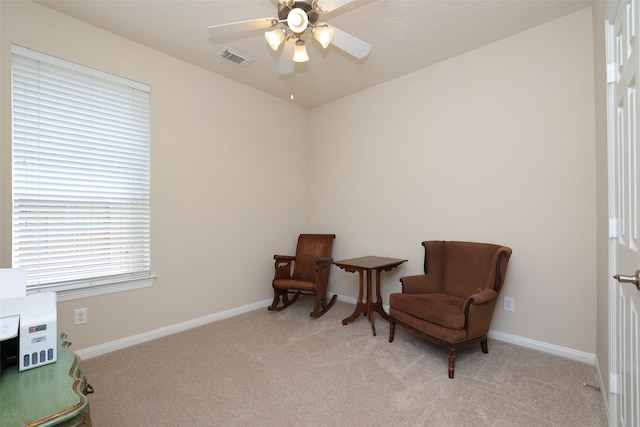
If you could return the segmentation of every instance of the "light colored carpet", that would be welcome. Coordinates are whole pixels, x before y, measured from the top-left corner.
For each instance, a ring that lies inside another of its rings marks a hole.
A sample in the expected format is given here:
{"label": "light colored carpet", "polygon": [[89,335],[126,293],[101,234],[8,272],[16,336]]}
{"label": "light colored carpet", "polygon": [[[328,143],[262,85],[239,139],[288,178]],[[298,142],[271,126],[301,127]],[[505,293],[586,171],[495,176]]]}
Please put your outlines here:
{"label": "light colored carpet", "polygon": [[398,326],[393,344],[388,342],[389,324],[376,314],[377,337],[372,336],[368,318],[362,317],[344,327],[340,322],[354,310],[353,305],[339,301],[323,318],[310,319],[311,297],[301,297],[294,305],[280,312],[269,312],[265,308],[84,361],[81,368],[96,392],[89,397],[93,426],[465,426],[605,426],[606,420],[600,393],[582,383],[596,384],[595,368],[590,365],[493,340],[489,340],[489,354],[482,353],[478,344],[459,351],[454,380],[447,378],[447,350],[431,344]]}

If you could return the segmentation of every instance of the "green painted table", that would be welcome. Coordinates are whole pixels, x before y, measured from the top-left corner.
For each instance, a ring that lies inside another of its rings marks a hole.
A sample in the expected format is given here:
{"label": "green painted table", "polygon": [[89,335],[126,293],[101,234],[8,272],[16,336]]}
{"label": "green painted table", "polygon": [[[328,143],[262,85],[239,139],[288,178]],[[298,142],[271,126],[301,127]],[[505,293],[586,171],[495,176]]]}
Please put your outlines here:
{"label": "green painted table", "polygon": [[71,343],[66,340],[66,333],[59,336],[57,362],[20,372],[16,365],[5,369],[0,376],[0,427],[29,426],[91,426],[89,411],[89,400],[85,394],[92,390],[80,370],[80,358],[69,349]]}

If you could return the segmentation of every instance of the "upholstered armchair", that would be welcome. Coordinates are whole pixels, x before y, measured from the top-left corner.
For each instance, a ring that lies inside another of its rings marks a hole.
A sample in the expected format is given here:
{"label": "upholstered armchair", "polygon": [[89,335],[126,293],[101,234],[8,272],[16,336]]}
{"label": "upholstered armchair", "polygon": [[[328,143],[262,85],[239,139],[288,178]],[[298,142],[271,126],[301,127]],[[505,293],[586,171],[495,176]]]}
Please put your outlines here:
{"label": "upholstered armchair", "polygon": [[454,378],[456,350],[480,341],[482,351],[488,354],[487,335],[498,298],[498,294],[503,284],[512,250],[504,246],[486,243],[443,241],[426,241],[422,243],[425,249],[424,274],[401,277],[402,292],[390,294],[390,332],[389,341],[393,342],[396,324],[401,325],[418,335],[448,349],[448,370],[449,378]]}

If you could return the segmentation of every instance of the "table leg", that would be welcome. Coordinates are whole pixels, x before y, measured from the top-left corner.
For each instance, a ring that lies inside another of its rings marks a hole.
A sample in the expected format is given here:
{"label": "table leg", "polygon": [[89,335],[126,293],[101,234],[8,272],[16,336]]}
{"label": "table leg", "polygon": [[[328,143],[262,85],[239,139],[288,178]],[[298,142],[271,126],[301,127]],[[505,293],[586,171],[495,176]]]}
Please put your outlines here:
{"label": "table leg", "polygon": [[372,275],[371,270],[367,270],[367,312],[370,320],[372,332],[374,336],[376,336],[376,332],[374,319],[373,312],[373,306],[374,304],[372,300]]}
{"label": "table leg", "polygon": [[380,278],[381,274],[381,270],[377,268],[376,273],[376,287],[377,285],[376,294],[376,300],[373,304],[373,310],[379,313],[385,320],[389,321],[389,315],[385,312],[382,304],[382,300],[380,291],[381,285],[381,280]]}
{"label": "table leg", "polygon": [[[369,304],[363,304],[363,294],[364,288],[363,290],[364,285],[363,280],[363,271],[359,269],[359,294],[358,294],[356,307],[353,313],[348,317],[342,320],[342,324],[345,325],[354,320],[362,313],[366,316],[369,310],[366,306]],[[370,299],[369,296],[366,298]]]}

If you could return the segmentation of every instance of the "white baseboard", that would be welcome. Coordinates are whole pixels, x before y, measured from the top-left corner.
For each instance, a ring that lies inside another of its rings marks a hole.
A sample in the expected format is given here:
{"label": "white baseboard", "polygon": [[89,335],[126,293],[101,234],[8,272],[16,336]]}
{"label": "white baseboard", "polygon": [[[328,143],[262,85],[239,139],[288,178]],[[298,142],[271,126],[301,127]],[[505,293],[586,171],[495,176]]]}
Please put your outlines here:
{"label": "white baseboard", "polygon": [[488,334],[488,338],[513,344],[568,358],[593,365],[595,364],[595,354],[547,343],[498,331],[490,330]]}
{"label": "white baseboard", "polygon": [[232,309],[183,322],[135,335],[98,345],[79,350],[74,352],[82,359],[88,359],[131,346],[177,333],[207,324],[268,306],[272,302],[272,298]]}
{"label": "white baseboard", "polygon": [[[177,333],[207,324],[268,306],[273,300],[268,299],[254,303],[172,325],[98,345],[75,351],[82,359],[88,359],[131,346]],[[489,338],[537,350],[590,364],[595,364],[595,355],[593,354],[526,338],[501,332],[490,330],[488,336]],[[356,304],[355,298],[338,295],[338,300],[352,304]],[[387,311],[390,307],[384,306]]]}
{"label": "white baseboard", "polygon": [[[355,305],[356,305],[357,301],[357,299],[352,297],[349,297],[337,294],[337,300]],[[388,306],[384,308],[388,311]]]}
{"label": "white baseboard", "polygon": [[[489,338],[529,348],[575,360],[593,365],[595,364],[595,354],[588,353],[573,349],[531,339],[492,330],[487,334]],[[338,300],[353,304],[357,302],[355,298],[338,295]],[[383,304],[383,308],[388,312],[390,307]]]}

